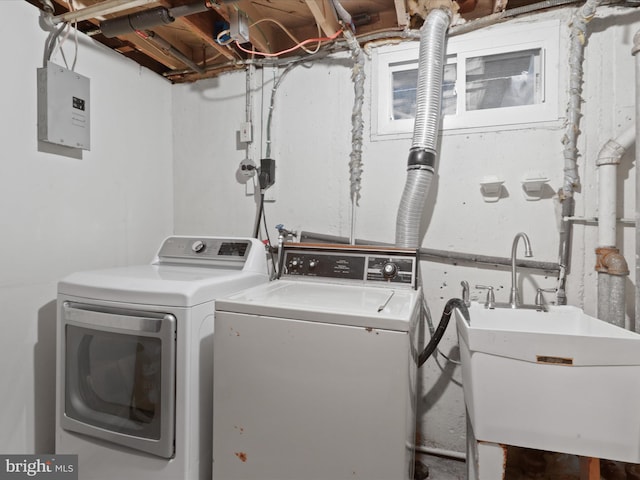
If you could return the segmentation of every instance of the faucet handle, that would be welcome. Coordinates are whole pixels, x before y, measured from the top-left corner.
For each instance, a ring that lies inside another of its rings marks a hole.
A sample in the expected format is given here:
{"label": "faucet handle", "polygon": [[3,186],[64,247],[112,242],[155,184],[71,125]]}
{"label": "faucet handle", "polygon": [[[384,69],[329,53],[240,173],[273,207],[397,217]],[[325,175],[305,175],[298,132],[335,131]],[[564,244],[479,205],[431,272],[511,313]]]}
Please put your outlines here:
{"label": "faucet handle", "polygon": [[461,280],[462,292],[462,300],[465,306],[468,307],[470,306],[470,291],[469,284],[467,281],[463,280],[462,282]]}
{"label": "faucet handle", "polygon": [[538,307],[543,307],[544,305],[544,301],[543,292],[552,293],[558,292],[556,288],[549,288],[545,289],[541,288],[537,288],[537,290],[535,300],[535,305]]}
{"label": "faucet handle", "polygon": [[487,291],[487,295],[485,305],[485,307],[490,309],[495,308],[495,299],[494,288],[493,286],[477,285],[476,284],[475,288],[480,289],[486,289]]}

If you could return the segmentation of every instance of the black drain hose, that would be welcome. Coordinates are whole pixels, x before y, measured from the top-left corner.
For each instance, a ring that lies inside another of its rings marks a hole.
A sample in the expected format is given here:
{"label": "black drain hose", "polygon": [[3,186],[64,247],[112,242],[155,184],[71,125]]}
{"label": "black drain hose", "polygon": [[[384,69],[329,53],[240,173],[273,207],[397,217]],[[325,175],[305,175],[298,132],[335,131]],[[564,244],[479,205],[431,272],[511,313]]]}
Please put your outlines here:
{"label": "black drain hose", "polygon": [[421,367],[436,349],[442,338],[454,309],[458,309],[469,323],[470,318],[467,307],[461,299],[457,298],[451,298],[446,304],[443,310],[442,316],[440,321],[428,344],[420,354],[418,358],[418,367]]}

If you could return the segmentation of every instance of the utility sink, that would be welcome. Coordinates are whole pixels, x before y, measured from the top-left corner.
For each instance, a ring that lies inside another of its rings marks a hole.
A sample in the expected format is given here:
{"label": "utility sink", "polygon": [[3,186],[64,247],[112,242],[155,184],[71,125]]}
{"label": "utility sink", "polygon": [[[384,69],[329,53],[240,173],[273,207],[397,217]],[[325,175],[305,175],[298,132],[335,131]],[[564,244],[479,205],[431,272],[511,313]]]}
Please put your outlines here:
{"label": "utility sink", "polygon": [[635,463],[640,463],[640,335],[615,326],[587,315],[579,308],[568,306],[549,307],[547,312],[525,309],[498,308],[486,309],[483,304],[473,302],[469,309],[470,323],[456,310],[456,320],[461,354],[464,397],[471,424],[476,440]]}

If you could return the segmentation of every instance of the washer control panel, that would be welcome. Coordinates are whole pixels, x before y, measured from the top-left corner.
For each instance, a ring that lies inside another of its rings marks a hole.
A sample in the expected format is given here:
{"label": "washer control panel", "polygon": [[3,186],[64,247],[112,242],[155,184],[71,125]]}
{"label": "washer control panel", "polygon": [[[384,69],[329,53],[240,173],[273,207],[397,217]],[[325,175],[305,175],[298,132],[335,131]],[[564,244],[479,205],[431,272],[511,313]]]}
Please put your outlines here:
{"label": "washer control panel", "polygon": [[282,276],[290,278],[295,277],[307,280],[322,279],[357,282],[372,284],[393,284],[404,285],[416,288],[417,282],[418,258],[416,250],[387,247],[378,247],[343,245],[302,244],[285,244],[283,250]]}

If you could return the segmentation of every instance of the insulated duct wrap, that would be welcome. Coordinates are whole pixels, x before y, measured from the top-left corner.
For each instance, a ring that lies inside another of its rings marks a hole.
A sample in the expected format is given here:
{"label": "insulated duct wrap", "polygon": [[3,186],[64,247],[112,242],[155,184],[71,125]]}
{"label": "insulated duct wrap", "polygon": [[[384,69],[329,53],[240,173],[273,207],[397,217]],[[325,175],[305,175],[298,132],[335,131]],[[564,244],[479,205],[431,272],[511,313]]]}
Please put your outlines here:
{"label": "insulated duct wrap", "polygon": [[397,215],[396,228],[396,246],[406,248],[418,248],[420,244],[420,227],[422,214],[435,168],[437,137],[440,123],[442,84],[445,51],[446,35],[450,22],[450,15],[446,10],[436,9],[429,13],[420,31],[420,47],[416,101],[416,115],[412,145],[409,153],[407,178]]}

